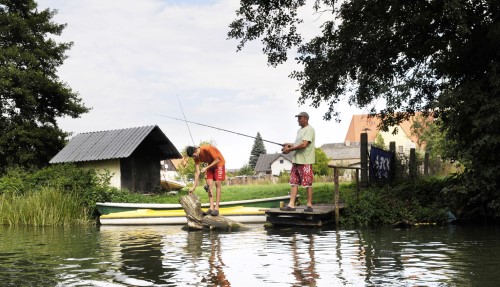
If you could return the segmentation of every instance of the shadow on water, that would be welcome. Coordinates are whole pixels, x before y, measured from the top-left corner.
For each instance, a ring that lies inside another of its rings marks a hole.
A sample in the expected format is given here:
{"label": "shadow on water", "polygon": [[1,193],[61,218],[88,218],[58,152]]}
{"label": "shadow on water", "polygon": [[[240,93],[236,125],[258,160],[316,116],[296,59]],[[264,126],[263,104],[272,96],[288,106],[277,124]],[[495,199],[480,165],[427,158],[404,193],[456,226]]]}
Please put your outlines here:
{"label": "shadow on water", "polygon": [[[159,233],[135,233],[131,232],[123,236],[120,243],[121,263],[119,270],[129,278],[133,278],[157,284],[163,284],[165,279],[169,280],[168,275],[172,270],[166,269],[162,264],[163,257],[162,248],[162,235]],[[167,274],[167,278],[163,277]]]}

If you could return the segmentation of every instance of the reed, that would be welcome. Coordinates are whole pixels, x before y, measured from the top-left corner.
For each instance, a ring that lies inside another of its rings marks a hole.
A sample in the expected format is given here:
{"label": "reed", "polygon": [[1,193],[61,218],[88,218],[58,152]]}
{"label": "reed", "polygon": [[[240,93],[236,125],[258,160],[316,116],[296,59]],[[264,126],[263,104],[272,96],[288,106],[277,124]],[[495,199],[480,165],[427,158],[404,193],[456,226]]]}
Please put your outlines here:
{"label": "reed", "polygon": [[0,224],[9,225],[52,226],[85,225],[95,224],[88,215],[88,211],[82,204],[78,196],[71,192],[63,192],[60,188],[46,187],[42,187],[38,190],[32,190],[22,195],[12,194],[2,194],[0,197]]}

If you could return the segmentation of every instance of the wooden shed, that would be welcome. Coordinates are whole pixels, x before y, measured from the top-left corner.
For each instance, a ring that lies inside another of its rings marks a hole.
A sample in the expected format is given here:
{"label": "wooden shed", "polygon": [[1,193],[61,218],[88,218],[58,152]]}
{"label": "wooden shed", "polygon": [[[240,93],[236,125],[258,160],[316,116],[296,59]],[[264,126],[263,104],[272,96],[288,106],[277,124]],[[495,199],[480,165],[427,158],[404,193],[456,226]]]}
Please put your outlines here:
{"label": "wooden shed", "polygon": [[72,138],[62,150],[50,160],[51,164],[72,162],[81,167],[94,168],[100,172],[109,171],[112,176],[111,185],[115,187],[145,193],[157,190],[160,184],[161,161],[176,158],[182,158],[180,153],[157,125],[106,131],[92,132],[79,134]]}

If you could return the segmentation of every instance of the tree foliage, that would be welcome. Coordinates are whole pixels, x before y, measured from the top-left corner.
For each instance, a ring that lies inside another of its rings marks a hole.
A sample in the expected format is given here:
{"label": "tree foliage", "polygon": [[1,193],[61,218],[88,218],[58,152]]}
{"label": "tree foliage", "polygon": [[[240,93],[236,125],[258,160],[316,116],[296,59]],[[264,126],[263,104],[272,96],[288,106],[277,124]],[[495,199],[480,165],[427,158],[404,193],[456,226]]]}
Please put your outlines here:
{"label": "tree foliage", "polygon": [[32,0],[1,0],[0,5],[0,126],[2,132],[0,138],[0,173],[8,166],[39,167],[46,165],[51,158],[64,146],[67,134],[58,127],[57,118],[67,116],[75,118],[88,111],[75,92],[57,77],[57,69],[66,58],[65,52],[71,47],[72,43],[58,43],[50,36],[59,36],[62,32],[66,25],[53,23],[52,18],[56,13],[48,9],[39,12],[36,2]]}
{"label": "tree foliage", "polygon": [[378,133],[375,139],[375,141],[373,145],[373,146],[377,147],[381,149],[386,149],[386,146],[383,138],[381,133]]}
{"label": "tree foliage", "polygon": [[255,173],[254,168],[249,165],[250,164],[245,164],[237,171],[237,175],[239,176],[250,175],[254,175]]}
{"label": "tree foliage", "polygon": [[412,134],[416,135],[419,141],[417,145],[425,147],[425,152],[429,154],[429,170],[431,175],[447,175],[453,172],[461,171],[462,166],[454,160],[455,159],[452,153],[453,146],[454,144],[446,140],[446,136],[441,126],[441,119],[433,120],[429,118],[425,118],[420,116],[417,116],[412,124],[411,129]]}
{"label": "tree foliage", "polygon": [[329,159],[325,152],[320,148],[315,148],[315,157],[316,161],[313,165],[313,171],[315,175],[330,175],[332,170],[328,167]]}
{"label": "tree foliage", "polygon": [[267,152],[261,136],[259,132],[258,132],[255,138],[251,153],[249,160],[249,166],[254,170],[258,160],[258,159],[261,154],[266,154]]}
{"label": "tree foliage", "polygon": [[[495,0],[458,1],[454,0],[428,1],[334,0],[315,0],[314,12],[320,12],[316,22],[322,21],[321,33],[304,44],[297,28],[301,21],[297,11],[307,3],[303,0],[291,0],[287,1],[241,0],[241,7],[236,12],[236,18],[230,25],[229,38],[240,39],[239,50],[249,41],[261,39],[270,65],[277,65],[287,60],[288,50],[294,46],[298,47],[297,61],[303,65],[303,70],[293,72],[291,76],[299,82],[301,95],[298,101],[301,105],[309,102],[314,108],[326,103],[328,110],[323,118],[339,120],[338,102],[345,100],[359,108],[369,108],[371,114],[381,117],[381,127],[384,131],[420,111],[439,121],[449,145],[449,156],[460,160],[467,167],[463,178],[470,193],[468,205],[489,206],[484,211],[485,215],[500,214],[500,204],[498,188],[500,169],[500,135],[497,131],[500,125],[500,2]],[[386,103],[379,111],[375,105],[380,102]]]}

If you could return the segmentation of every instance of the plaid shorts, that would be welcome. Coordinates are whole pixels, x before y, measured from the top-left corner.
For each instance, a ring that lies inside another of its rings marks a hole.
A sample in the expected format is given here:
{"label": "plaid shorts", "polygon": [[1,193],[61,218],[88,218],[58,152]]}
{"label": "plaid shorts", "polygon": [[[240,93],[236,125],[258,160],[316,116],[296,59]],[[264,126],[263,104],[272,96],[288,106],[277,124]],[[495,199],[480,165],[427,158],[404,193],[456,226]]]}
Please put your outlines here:
{"label": "plaid shorts", "polygon": [[293,164],[291,169],[290,176],[290,185],[300,185],[304,187],[308,187],[312,186],[314,176],[313,174],[312,165],[310,164]]}

